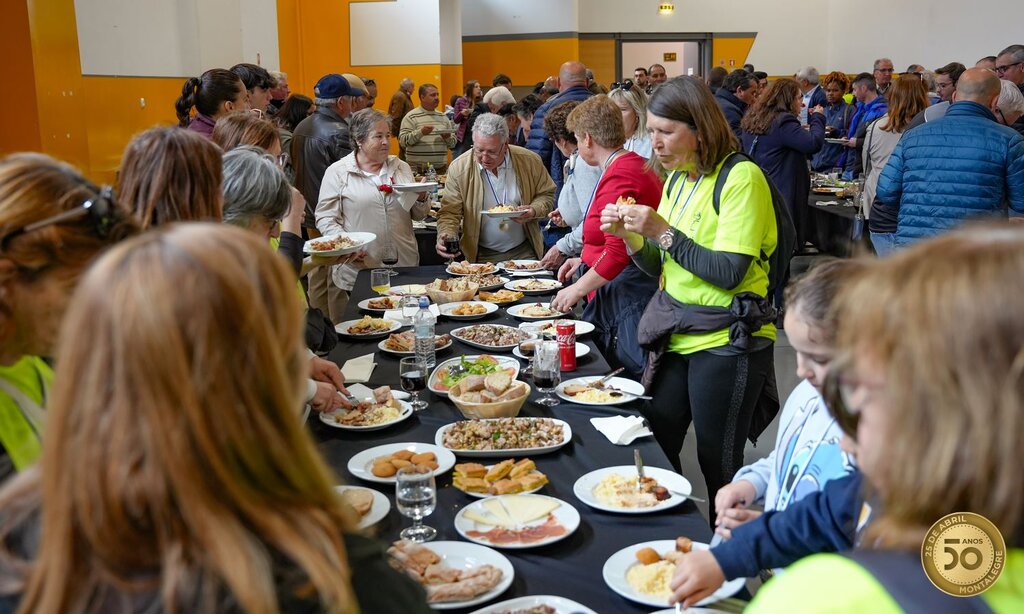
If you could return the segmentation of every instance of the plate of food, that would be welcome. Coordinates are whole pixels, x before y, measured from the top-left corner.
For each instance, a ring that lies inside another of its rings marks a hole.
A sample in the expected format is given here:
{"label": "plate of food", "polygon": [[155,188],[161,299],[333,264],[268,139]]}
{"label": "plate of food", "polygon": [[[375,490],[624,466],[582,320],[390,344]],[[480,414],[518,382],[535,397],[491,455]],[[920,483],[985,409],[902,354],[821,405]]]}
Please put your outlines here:
{"label": "plate of food", "polygon": [[458,340],[470,346],[490,351],[507,351],[516,347],[522,335],[520,329],[506,325],[492,324],[480,324],[453,329],[450,334]]}
{"label": "plate of food", "polygon": [[498,264],[499,268],[511,273],[537,272],[545,270],[543,266],[539,260],[521,259],[512,259],[514,260],[503,261]]}
{"label": "plate of food", "polygon": [[332,413],[319,413],[320,421],[331,427],[355,431],[371,431],[383,429],[409,418],[413,413],[413,408],[409,403],[395,399],[387,385],[373,390],[373,398],[360,400],[352,409],[341,409]]}
{"label": "plate of food", "polygon": [[[707,550],[709,545],[681,537],[674,540],[659,540],[640,543],[625,548],[612,555],[603,566],[602,573],[605,582],[613,591],[626,598],[648,606],[657,607],[669,606],[672,592],[669,586],[678,560],[693,550]],[[745,578],[738,578],[724,584],[710,596],[695,605],[702,606],[730,597],[740,591],[745,584]]]}
{"label": "plate of food", "polygon": [[367,339],[379,338],[384,337],[395,331],[400,329],[403,325],[399,322],[382,318],[376,318],[369,316],[365,316],[357,320],[351,320],[339,323],[336,327],[336,331],[341,335],[354,338]]}
{"label": "plate of food", "polygon": [[[577,337],[591,333],[596,329],[595,325],[589,322],[581,320],[569,320],[575,323],[575,332]],[[543,324],[540,329],[541,333],[546,334],[555,335],[557,322],[551,321]],[[524,323],[519,325],[520,329],[529,324]]]}
{"label": "plate of food", "polygon": [[428,383],[428,389],[438,395],[447,396],[450,389],[461,380],[471,375],[488,375],[504,370],[514,379],[518,376],[520,366],[518,361],[513,358],[487,355],[466,355],[439,363],[431,374]]}
{"label": "plate of food", "polygon": [[391,507],[388,497],[378,491],[368,488],[357,486],[339,485],[334,488],[340,495],[342,499],[354,509],[359,517],[358,529],[365,529],[378,523],[386,517]]}
{"label": "plate of food", "polygon": [[[498,304],[506,304],[513,303],[523,298],[524,294],[521,292],[515,292],[507,289],[503,289],[492,292],[481,289],[478,294],[478,299]],[[499,278],[506,280],[501,284],[503,285],[509,281],[507,278]]]}
{"label": "plate of food", "polygon": [[453,486],[471,496],[479,498],[508,494],[533,494],[545,486],[549,481],[546,475],[538,470],[533,460],[525,458],[517,462],[513,459],[506,459],[496,464],[488,465],[477,463],[455,464],[453,476]]}
{"label": "plate of food", "polygon": [[388,293],[389,295],[396,296],[408,296],[413,295],[417,296],[426,295],[426,284],[407,284],[405,285],[392,286]]}
{"label": "plate of food", "polygon": [[353,232],[319,237],[305,242],[303,249],[306,254],[327,257],[345,255],[359,250],[376,239],[376,234],[367,232]]}
{"label": "plate of food", "polygon": [[394,476],[401,467],[418,464],[426,465],[432,468],[434,477],[440,475],[451,469],[455,463],[455,456],[451,451],[431,444],[408,442],[381,445],[363,451],[353,456],[347,464],[348,471],[357,478],[378,483],[395,484]]}
{"label": "plate of food", "polygon": [[435,444],[460,455],[488,457],[499,456],[523,456],[541,454],[556,451],[572,440],[572,430],[568,423],[561,420],[550,418],[516,417],[508,418],[463,420],[443,426],[435,433]]}
{"label": "plate of food", "polygon": [[638,396],[646,394],[643,385],[635,381],[619,377],[613,377],[601,386],[597,385],[602,376],[591,376],[571,379],[558,385],[555,391],[557,396],[562,399],[576,404],[606,406],[623,404],[634,400]]}
{"label": "plate of food", "polygon": [[525,207],[513,204],[501,204],[485,210],[481,211],[481,214],[488,217],[497,218],[511,218],[520,216],[525,212],[531,211],[530,207]]}
{"label": "plate of food", "polygon": [[645,477],[638,489],[636,478],[637,474],[635,466],[613,466],[592,471],[579,478],[573,486],[574,493],[579,500],[591,507],[604,511],[631,514],[639,514],[657,512],[680,505],[685,501],[693,489],[687,479],[675,472],[655,467],[644,467]]}
{"label": "plate of food", "polygon": [[473,275],[482,275],[495,272],[498,269],[494,263],[472,263],[464,260],[460,262],[451,262],[446,268],[446,272],[452,275],[460,276]]}
{"label": "plate of food", "polygon": [[824,138],[826,143],[835,144],[846,145],[850,142],[848,138]]}
{"label": "plate of food", "polygon": [[409,575],[426,589],[427,601],[431,608],[440,610],[465,608],[480,604],[495,598],[507,590],[513,582],[514,570],[510,561],[500,553],[485,546],[458,541],[436,541],[421,545],[407,540],[393,542],[387,553]]}
{"label": "plate of food", "polygon": [[497,311],[498,307],[496,304],[484,301],[467,301],[443,304],[440,308],[440,313],[445,316],[454,320],[473,320],[482,318]]}
{"label": "plate of food", "polygon": [[536,295],[549,294],[563,287],[562,283],[554,279],[548,279],[533,278],[529,279],[522,279],[510,281],[503,286],[507,289],[516,292],[521,292],[528,295]]}
{"label": "plate of food", "polygon": [[532,494],[513,494],[490,497],[473,503],[461,509],[455,516],[454,525],[458,533],[468,540],[482,545],[511,549],[521,549],[539,547],[565,539],[580,526],[580,513],[571,505],[554,497]]}
{"label": "plate of food", "polygon": [[439,182],[424,181],[422,182],[400,183],[391,184],[391,186],[394,191],[399,193],[408,192],[427,192],[439,187]]}
{"label": "plate of food", "polygon": [[[378,346],[382,351],[398,355],[406,356],[415,354],[415,336],[414,331],[410,330],[399,333],[392,333],[388,338],[381,341]],[[440,351],[452,346],[453,342],[450,336],[446,334],[435,335],[435,350]]]}
{"label": "plate of food", "polygon": [[837,186],[833,187],[827,186],[821,186],[812,188],[812,192],[818,194],[823,194],[840,195],[845,193],[845,188]]}
{"label": "plate of food", "polygon": [[[598,614],[594,611],[575,601],[562,597],[550,595],[532,595],[503,601],[472,612],[471,614],[531,614],[535,613],[548,614]],[[692,611],[688,610],[688,614]]]}
{"label": "plate of food", "polygon": [[[576,352],[576,357],[580,358],[589,354],[590,350],[589,346],[580,342],[576,342],[575,346]],[[518,346],[512,349],[512,353],[517,357],[529,361],[530,357],[524,355]]]}
{"label": "plate of food", "polygon": [[400,308],[400,300],[392,296],[382,296],[378,297],[365,299],[358,303],[358,307],[365,311],[378,312],[382,313],[386,311]]}
{"label": "plate of food", "polygon": [[527,321],[557,318],[566,314],[551,307],[550,302],[537,302],[535,303],[526,303],[509,307],[507,309],[508,314],[518,319]]}
{"label": "plate of food", "polygon": [[511,278],[488,274],[482,274],[480,275],[471,275],[467,277],[471,281],[478,284],[480,290],[486,291],[501,288],[504,284],[509,282]]}

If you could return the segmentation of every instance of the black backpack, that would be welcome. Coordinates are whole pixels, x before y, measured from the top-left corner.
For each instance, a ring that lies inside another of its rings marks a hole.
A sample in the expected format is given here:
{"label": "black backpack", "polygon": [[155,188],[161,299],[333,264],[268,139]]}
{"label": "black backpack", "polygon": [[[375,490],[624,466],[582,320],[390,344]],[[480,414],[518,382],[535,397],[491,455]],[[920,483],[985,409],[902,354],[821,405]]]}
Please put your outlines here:
{"label": "black backpack", "polygon": [[[797,238],[795,226],[791,214],[783,196],[768,176],[762,172],[771,192],[774,215],[777,228],[777,245],[773,253],[769,255],[762,251],[759,257],[761,261],[769,264],[767,299],[772,300],[776,288],[787,280],[791,259],[797,248]],[[716,215],[720,212],[721,195],[731,169],[737,164],[743,161],[748,161],[756,164],[749,156],[740,152],[733,152],[727,156],[718,174],[713,193],[713,205]],[[674,171],[669,178],[666,194],[670,194],[681,173],[680,171]]]}

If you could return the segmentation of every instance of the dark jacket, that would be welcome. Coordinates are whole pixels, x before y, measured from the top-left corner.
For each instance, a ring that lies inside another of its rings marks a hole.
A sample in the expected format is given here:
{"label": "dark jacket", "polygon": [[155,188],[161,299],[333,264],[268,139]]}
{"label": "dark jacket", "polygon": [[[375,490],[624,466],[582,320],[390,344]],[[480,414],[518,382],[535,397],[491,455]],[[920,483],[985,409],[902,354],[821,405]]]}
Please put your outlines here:
{"label": "dark jacket", "polygon": [[316,112],[300,122],[293,132],[290,154],[295,173],[295,186],[302,194],[306,202],[306,217],[303,224],[308,228],[315,228],[314,211],[319,198],[320,187],[327,167],[351,153],[348,120],[341,117],[335,110],[323,107],[317,107]]}
{"label": "dark jacket", "polygon": [[1018,213],[1024,213],[1024,138],[1015,130],[997,123],[994,114],[982,105],[971,101],[953,103],[944,117],[906,132],[893,152],[881,175],[876,193],[876,200],[899,208],[896,244],[903,245],[938,234],[957,225],[968,218],[1004,213],[1006,204]]}
{"label": "dark jacket", "polygon": [[888,112],[887,99],[880,95],[868,103],[856,102],[856,112],[851,120],[847,134],[847,138],[857,138],[855,150],[848,148],[841,158],[839,165],[845,168],[844,177],[851,178],[862,171],[862,159],[863,143],[867,126],[874,120]]}
{"label": "dark jacket", "polygon": [[715,94],[715,101],[723,112],[731,128],[738,138],[742,137],[741,121],[748,105],[736,97],[734,93],[728,91],[723,88],[720,88]]}
{"label": "dark jacket", "polygon": [[527,148],[539,155],[545,167],[556,184],[555,203],[563,185],[563,167],[566,159],[547,136],[544,129],[543,120],[549,110],[562,103],[569,101],[584,101],[593,95],[585,86],[574,86],[554,96],[544,103],[535,113],[531,125],[531,130],[527,144]]}
{"label": "dark jacket", "polygon": [[827,103],[827,97],[823,88],[819,85],[813,89],[807,108],[808,112],[816,106],[826,107]]}
{"label": "dark jacket", "polygon": [[[826,128],[830,126],[836,129],[836,135],[843,138],[847,135],[850,123],[855,112],[855,108],[841,99],[834,105],[824,104]],[[828,172],[838,165],[839,160],[847,149],[844,145],[832,143],[825,143],[819,152],[812,157],[811,164],[812,171]]]}
{"label": "dark jacket", "polygon": [[711,550],[727,580],[756,576],[760,570],[787,566],[802,558],[813,554],[848,550],[855,545],[858,516],[860,510],[862,474],[857,470],[848,475],[828,481],[822,490],[808,495],[781,511],[768,511],[761,516],[733,530],[731,539],[723,542]]}

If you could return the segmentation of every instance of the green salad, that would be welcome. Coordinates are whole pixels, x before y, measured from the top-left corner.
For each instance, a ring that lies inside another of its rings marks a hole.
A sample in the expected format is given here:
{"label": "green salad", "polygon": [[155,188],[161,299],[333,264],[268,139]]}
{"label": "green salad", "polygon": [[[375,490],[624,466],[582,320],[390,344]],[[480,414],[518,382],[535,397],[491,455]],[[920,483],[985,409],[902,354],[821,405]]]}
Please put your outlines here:
{"label": "green salad", "polygon": [[481,356],[473,360],[468,360],[464,356],[460,358],[460,364],[466,371],[453,375],[447,368],[442,372],[440,379],[445,388],[449,389],[468,375],[486,375],[498,372],[501,368],[499,362],[494,358],[490,356]]}

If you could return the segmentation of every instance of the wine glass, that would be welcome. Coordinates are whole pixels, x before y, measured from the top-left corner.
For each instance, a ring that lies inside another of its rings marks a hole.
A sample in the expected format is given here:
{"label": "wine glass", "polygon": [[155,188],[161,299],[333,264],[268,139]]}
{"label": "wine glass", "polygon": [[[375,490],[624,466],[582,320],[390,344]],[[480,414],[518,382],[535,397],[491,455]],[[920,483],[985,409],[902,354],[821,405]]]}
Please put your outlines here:
{"label": "wine glass", "polygon": [[387,295],[391,288],[390,275],[388,269],[372,269],[370,276],[370,281],[371,289],[381,295]]}
{"label": "wine glass", "polygon": [[544,340],[535,344],[535,357],[533,369],[533,380],[540,391],[547,396],[540,399],[536,402],[542,406],[551,407],[560,403],[559,399],[551,396],[560,381],[560,349],[557,341]]}
{"label": "wine glass", "polygon": [[436,529],[422,524],[422,519],[434,511],[436,504],[436,486],[432,470],[428,466],[418,465],[412,465],[400,468],[396,475],[396,505],[400,514],[413,520],[413,526],[403,529],[400,533],[401,538],[420,543],[426,542],[435,538],[437,534]]}
{"label": "wine glass", "polygon": [[419,391],[426,388],[427,368],[425,362],[418,357],[411,356],[401,358],[400,363],[400,380],[402,389],[407,392],[411,392],[412,398],[411,406],[415,411],[419,411],[427,407],[427,403],[418,398]]}
{"label": "wine glass", "polygon": [[443,245],[446,252],[451,255],[449,257],[454,261],[461,252],[460,242],[460,238],[458,234],[454,235],[445,235],[443,241]]}
{"label": "wine glass", "polygon": [[528,364],[521,372],[522,375],[529,377],[533,375],[533,370],[535,351],[536,346],[541,340],[541,331],[544,325],[533,323],[530,323],[521,325],[520,330],[519,352],[528,359]]}
{"label": "wine glass", "polygon": [[398,254],[397,249],[390,241],[382,246],[380,255],[382,263],[387,267],[390,277],[398,274],[392,269],[398,262]]}

